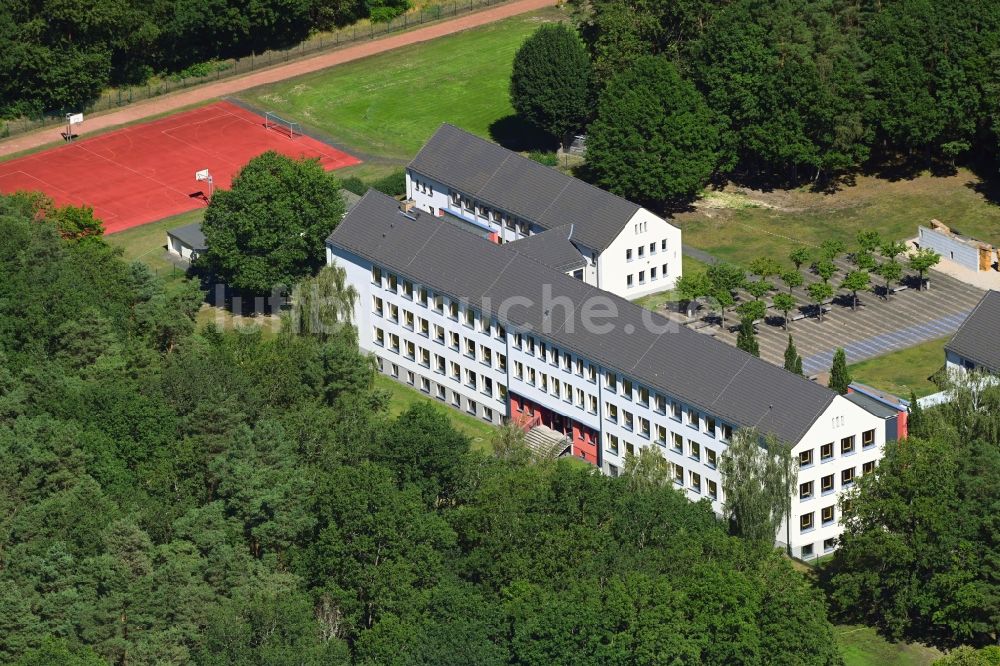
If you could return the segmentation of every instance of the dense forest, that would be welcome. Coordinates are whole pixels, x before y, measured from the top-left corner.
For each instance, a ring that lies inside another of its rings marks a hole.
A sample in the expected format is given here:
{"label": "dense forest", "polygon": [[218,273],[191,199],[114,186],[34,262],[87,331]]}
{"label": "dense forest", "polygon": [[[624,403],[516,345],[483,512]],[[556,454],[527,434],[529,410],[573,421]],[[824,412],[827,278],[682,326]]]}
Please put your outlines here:
{"label": "dense forest", "polygon": [[503,664],[662,663],[665,654],[687,664],[839,663],[822,596],[777,553],[730,536],[706,504],[694,504],[640,472],[615,480],[561,460],[535,464],[506,446],[501,456],[474,453],[440,410],[425,404],[391,417],[385,394],[373,388],[373,366],[357,349],[352,327],[320,339],[285,331],[278,335],[193,328],[201,294],[193,284],[166,287],[143,264],[125,264],[97,233],[74,233],[62,219],[75,219],[36,196],[0,197],[0,654],[0,662],[31,664],[332,664]]}
{"label": "dense forest", "polygon": [[[516,58],[511,87],[512,103],[522,116],[564,140],[567,120],[588,133],[588,169],[591,180],[624,196],[662,209],[665,202],[688,199],[714,179],[733,178],[779,186],[829,182],[836,176],[866,168],[882,174],[929,168],[951,170],[959,159],[994,174],[1000,125],[1000,1],[938,2],[930,0],[572,0],[579,45],[552,31],[538,33]],[[590,94],[574,97],[569,82],[590,79]],[[589,70],[580,68],[580,50],[589,56]],[[558,98],[546,91],[565,89]]]}
{"label": "dense forest", "polygon": [[212,59],[234,57],[295,44],[314,30],[325,30],[364,18],[387,20],[408,9],[408,0],[5,0],[0,3],[0,119],[82,110],[108,86],[145,83],[153,74],[177,72]]}

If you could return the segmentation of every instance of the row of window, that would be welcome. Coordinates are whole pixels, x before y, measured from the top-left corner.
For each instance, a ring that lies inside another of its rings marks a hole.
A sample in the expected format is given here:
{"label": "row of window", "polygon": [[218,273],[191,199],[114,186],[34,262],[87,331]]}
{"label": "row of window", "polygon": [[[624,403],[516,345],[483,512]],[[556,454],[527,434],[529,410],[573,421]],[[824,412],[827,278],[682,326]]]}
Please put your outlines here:
{"label": "row of window", "polygon": [[[820,480],[819,487],[821,496],[825,496],[834,492],[835,473],[823,476]],[[804,501],[812,499],[815,495],[815,485],[813,481],[800,483],[799,490],[800,501]],[[841,470],[841,488],[843,489],[852,486],[856,477],[856,467],[852,467]],[[876,465],[875,460],[862,464],[862,475],[868,474],[874,471]]]}
{"label": "row of window", "polygon": [[543,361],[568,373],[575,373],[578,377],[583,377],[594,384],[597,380],[597,368],[578,357],[574,358],[571,353],[562,351],[542,340],[538,340],[532,336],[515,332],[512,341],[512,346],[530,356],[534,356]]}
{"label": "row of window", "polygon": [[[704,447],[699,443],[688,439],[685,446],[685,438],[677,433],[670,433],[670,450],[675,453],[686,457],[695,462],[704,462],[706,467],[713,470],[717,468],[718,462],[718,453],[713,449]],[[608,433],[607,438],[607,451],[617,456],[621,455],[621,448],[619,436]],[[661,426],[657,426],[658,433],[657,442],[660,446],[666,448],[668,437],[666,429]],[[624,442],[625,455],[636,455],[636,448],[631,442]]]}
{"label": "row of window", "polygon": [[[814,556],[815,552],[814,548],[814,544],[806,544],[801,547],[801,557],[804,559]],[[823,552],[826,553],[832,552],[836,546],[836,538],[828,538],[823,541]]]}
{"label": "row of window", "polygon": [[[647,271],[641,270],[637,273],[638,279],[636,282],[636,274],[626,274],[626,286],[629,288],[639,285],[643,285],[647,282],[646,277]],[[661,277],[665,279],[668,275],[668,264],[664,263],[660,269],[654,266],[649,269],[649,281],[652,282],[657,280]]]}
{"label": "row of window", "polygon": [[[458,301],[432,292],[423,286],[417,287],[409,281],[387,272],[376,266],[372,270],[372,282],[389,292],[398,294],[455,321],[460,321],[468,328],[504,340],[506,336],[505,327],[492,319],[484,318],[475,310],[462,304]],[[386,304],[381,297],[373,294],[373,311],[377,314],[398,322],[401,316],[405,326],[414,329],[414,313],[391,303]],[[420,322],[421,333],[428,334],[428,321],[418,318]]]}
{"label": "row of window", "polygon": [[[632,261],[634,257],[640,259],[644,258],[646,255],[647,245],[641,245],[634,249],[635,251],[631,248],[626,249],[626,261]],[[651,256],[657,253],[657,242],[652,242],[648,244],[648,254]],[[667,250],[667,239],[664,238],[660,240],[659,247],[661,252]]]}
{"label": "row of window", "polygon": [[578,388],[574,388],[569,382],[561,381],[557,378],[538,371],[532,366],[526,366],[519,361],[514,361],[514,378],[566,402],[574,405],[579,409],[585,409],[592,414],[597,414],[598,401],[596,396]]}
{"label": "row of window", "polygon": [[457,191],[449,190],[449,199],[451,206],[464,212],[505,227],[511,231],[515,231],[522,236],[530,235],[531,224],[502,210],[494,208],[480,201],[468,197]]}
{"label": "row of window", "polygon": [[[841,438],[839,450],[842,456],[853,455],[856,451],[856,437],[852,436]],[[805,468],[811,466],[814,462],[814,449],[808,449],[799,453],[799,462],[800,468]],[[834,459],[834,442],[821,445],[819,454],[821,462],[826,462]],[[862,432],[861,441],[862,450],[867,450],[875,445],[875,429]]]}
{"label": "row of window", "polygon": [[[678,401],[669,401],[670,417],[680,423],[684,414],[684,420],[688,426],[713,438],[728,442],[732,435],[732,426],[717,422],[715,418],[707,415],[703,418],[699,411],[691,407],[685,410]],[[620,425],[628,430],[634,430],[638,422],[638,432],[648,439],[650,435],[650,421],[642,416],[636,418],[632,412],[618,407],[615,403],[606,402],[605,417],[608,421]],[[668,401],[664,396],[654,395],[654,408],[657,413],[666,415]],[[649,393],[645,388],[640,388],[635,400],[640,406],[649,407]],[[666,445],[667,429],[657,424],[657,442]],[[629,401],[633,400],[630,380],[624,380],[623,395]],[[609,374],[609,384],[614,381],[614,374]]]}
{"label": "row of window", "polygon": [[[442,401],[448,401],[449,392],[451,405],[458,409],[464,409],[468,413],[474,416],[478,416],[489,422],[494,422],[494,410],[488,406],[480,404],[473,400],[454,391],[450,391],[443,385],[439,383],[433,383],[433,392],[436,398]],[[415,375],[413,371],[405,370],[405,383],[416,387],[418,379],[420,391],[431,395],[432,383],[428,378]],[[389,374],[396,379],[401,379],[400,370],[397,364],[387,363]],[[383,370],[383,360],[379,358],[379,367]]]}
{"label": "row of window", "polygon": [[375,327],[373,331],[374,343],[406,358],[464,385],[487,396],[505,402],[507,395],[507,387],[501,383],[484,374],[480,374],[471,368],[465,368],[453,361],[449,362],[444,356],[433,354],[427,349],[416,345],[411,340],[403,340],[401,347],[399,335],[392,333],[386,334],[382,329]]}

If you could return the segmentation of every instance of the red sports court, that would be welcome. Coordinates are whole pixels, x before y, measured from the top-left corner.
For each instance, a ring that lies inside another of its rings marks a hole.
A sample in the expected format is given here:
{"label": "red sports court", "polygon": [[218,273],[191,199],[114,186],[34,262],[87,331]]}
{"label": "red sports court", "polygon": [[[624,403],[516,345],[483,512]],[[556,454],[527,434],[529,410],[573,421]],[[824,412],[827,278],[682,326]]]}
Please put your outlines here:
{"label": "red sports court", "polygon": [[90,205],[103,222],[109,234],[207,205],[208,183],[195,181],[195,172],[205,169],[211,171],[215,188],[228,188],[234,174],[252,158],[270,149],[292,157],[318,158],[325,169],[332,170],[360,163],[358,159],[311,137],[265,127],[265,118],[228,102],[218,103],[93,137],[81,139],[54,149],[0,163],[0,192],[8,193],[19,190],[39,190],[51,197],[57,204]]}

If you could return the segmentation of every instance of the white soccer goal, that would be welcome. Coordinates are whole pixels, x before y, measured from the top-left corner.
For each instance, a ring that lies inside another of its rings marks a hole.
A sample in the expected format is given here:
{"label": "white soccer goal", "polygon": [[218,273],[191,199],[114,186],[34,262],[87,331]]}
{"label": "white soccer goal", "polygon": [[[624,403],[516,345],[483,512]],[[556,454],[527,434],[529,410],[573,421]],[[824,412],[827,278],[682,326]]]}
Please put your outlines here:
{"label": "white soccer goal", "polygon": [[268,111],[265,115],[265,120],[264,125],[266,130],[273,130],[283,134],[293,139],[296,138],[302,134],[300,125],[297,122],[285,120],[276,114]]}

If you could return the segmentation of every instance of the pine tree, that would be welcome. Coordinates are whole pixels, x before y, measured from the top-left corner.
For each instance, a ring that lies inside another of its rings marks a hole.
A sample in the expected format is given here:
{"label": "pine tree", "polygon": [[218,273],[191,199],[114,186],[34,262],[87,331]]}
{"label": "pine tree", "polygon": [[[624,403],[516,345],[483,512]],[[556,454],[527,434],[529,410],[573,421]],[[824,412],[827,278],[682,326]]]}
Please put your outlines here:
{"label": "pine tree", "polygon": [[788,335],[788,344],[784,353],[784,368],[789,371],[794,372],[796,365],[796,361],[799,360],[799,356],[791,335]]}
{"label": "pine tree", "polygon": [[922,432],[925,426],[923,410],[919,403],[915,393],[911,390],[909,401],[907,428],[908,436],[922,436],[926,433]]}
{"label": "pine tree", "polygon": [[744,318],[741,322],[737,337],[737,347],[742,350],[755,356],[759,357],[759,345],[754,332],[753,325],[753,320],[749,318]]}
{"label": "pine tree", "polygon": [[795,366],[793,371],[797,374],[801,376],[803,375],[803,371],[802,360],[801,356],[797,356],[795,362]]}
{"label": "pine tree", "polygon": [[839,394],[844,395],[848,392],[848,387],[851,381],[851,378],[848,372],[846,360],[846,354],[842,348],[838,348],[834,356],[828,385],[831,389],[836,390]]}

